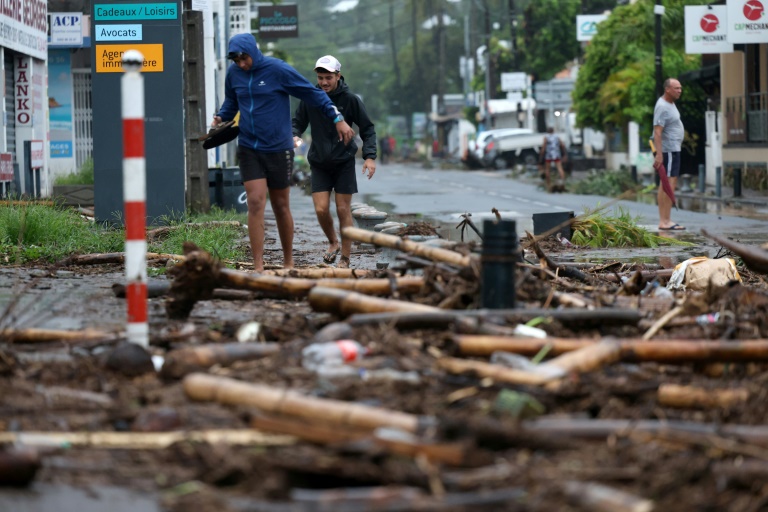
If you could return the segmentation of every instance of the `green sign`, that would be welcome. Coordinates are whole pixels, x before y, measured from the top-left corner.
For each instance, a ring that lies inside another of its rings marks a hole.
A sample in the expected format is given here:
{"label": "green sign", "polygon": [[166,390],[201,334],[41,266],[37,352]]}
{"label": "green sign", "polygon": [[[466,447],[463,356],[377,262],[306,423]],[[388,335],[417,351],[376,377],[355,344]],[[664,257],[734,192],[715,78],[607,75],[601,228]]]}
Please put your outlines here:
{"label": "green sign", "polygon": [[149,4],[98,4],[94,5],[94,19],[105,21],[109,20],[113,21],[128,20],[166,20],[178,18],[178,11],[176,3],[153,3]]}

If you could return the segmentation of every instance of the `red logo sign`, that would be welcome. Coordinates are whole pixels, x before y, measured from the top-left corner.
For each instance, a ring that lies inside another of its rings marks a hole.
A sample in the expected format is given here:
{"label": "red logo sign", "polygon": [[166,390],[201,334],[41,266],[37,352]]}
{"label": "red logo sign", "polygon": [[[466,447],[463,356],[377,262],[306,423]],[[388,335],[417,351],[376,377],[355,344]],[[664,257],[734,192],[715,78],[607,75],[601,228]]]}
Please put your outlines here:
{"label": "red logo sign", "polygon": [[755,21],[760,19],[763,15],[764,7],[762,3],[758,0],[748,0],[745,4],[743,8],[743,13],[746,18],[751,21]]}
{"label": "red logo sign", "polygon": [[711,33],[717,30],[719,24],[719,20],[714,14],[708,13],[703,16],[700,21],[700,25],[702,30],[707,33]]}

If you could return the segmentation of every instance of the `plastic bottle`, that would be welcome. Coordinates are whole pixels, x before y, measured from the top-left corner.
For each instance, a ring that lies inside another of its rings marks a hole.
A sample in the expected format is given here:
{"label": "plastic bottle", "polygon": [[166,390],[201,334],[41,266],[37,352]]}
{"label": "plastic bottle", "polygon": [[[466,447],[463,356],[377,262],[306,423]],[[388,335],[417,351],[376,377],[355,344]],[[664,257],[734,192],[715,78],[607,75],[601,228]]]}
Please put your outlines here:
{"label": "plastic bottle", "polygon": [[356,341],[345,339],[333,341],[313,344],[306,347],[302,350],[302,363],[303,367],[309,370],[314,371],[330,367],[340,367],[347,363],[355,361],[363,357],[368,352],[366,348]]}

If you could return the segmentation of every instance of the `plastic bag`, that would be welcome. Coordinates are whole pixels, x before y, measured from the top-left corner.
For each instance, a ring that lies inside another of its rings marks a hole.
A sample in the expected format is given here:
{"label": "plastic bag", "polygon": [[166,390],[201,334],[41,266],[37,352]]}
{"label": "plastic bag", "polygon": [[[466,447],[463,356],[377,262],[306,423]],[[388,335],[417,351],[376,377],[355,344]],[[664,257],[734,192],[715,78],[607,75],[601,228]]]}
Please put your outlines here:
{"label": "plastic bag", "polygon": [[699,256],[687,260],[677,265],[667,285],[669,290],[682,290],[705,291],[710,284],[717,287],[724,286],[730,281],[735,280],[741,282],[741,278],[736,268],[734,259],[728,258],[711,259],[705,256]]}

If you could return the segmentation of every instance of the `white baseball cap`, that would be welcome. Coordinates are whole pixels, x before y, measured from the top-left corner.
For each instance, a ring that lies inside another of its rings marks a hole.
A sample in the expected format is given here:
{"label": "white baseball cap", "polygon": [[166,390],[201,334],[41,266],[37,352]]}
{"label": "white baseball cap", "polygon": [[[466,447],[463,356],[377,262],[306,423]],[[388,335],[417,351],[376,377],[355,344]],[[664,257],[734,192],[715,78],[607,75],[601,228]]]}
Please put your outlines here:
{"label": "white baseball cap", "polygon": [[341,66],[340,62],[334,57],[330,55],[325,55],[317,60],[314,70],[317,71],[320,69],[333,73],[337,73],[340,72]]}

